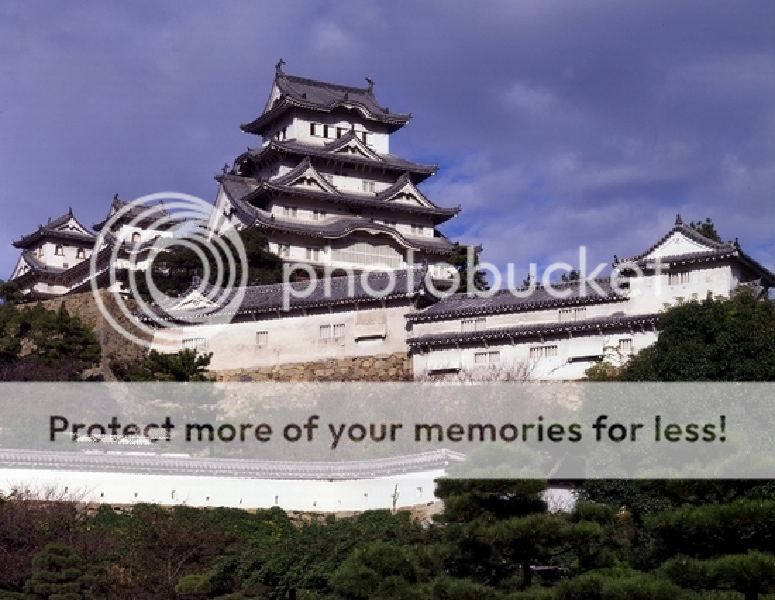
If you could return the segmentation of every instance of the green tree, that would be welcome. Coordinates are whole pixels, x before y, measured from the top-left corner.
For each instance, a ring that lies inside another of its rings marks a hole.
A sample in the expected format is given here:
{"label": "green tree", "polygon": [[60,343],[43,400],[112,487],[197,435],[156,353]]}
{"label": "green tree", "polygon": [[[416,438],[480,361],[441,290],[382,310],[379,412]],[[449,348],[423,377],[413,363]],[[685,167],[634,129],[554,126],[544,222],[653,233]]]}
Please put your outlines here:
{"label": "green tree", "polygon": [[743,595],[746,600],[758,600],[759,595],[775,589],[775,555],[754,551],[744,554],[723,556],[711,559],[702,560],[680,557],[669,560],[661,567],[661,571],[674,582],[685,588],[697,590],[733,590]]}
{"label": "green tree", "polygon": [[560,583],[557,589],[556,600],[679,600],[685,596],[681,588],[673,583],[663,578],[627,569],[608,569],[583,574],[573,579]]}
{"label": "green tree", "polygon": [[[161,293],[173,297],[178,296],[189,290],[194,279],[205,277],[205,266],[209,269],[210,276],[208,283],[215,283],[219,272],[222,276],[221,286],[232,276],[235,282],[241,282],[243,266],[239,260],[239,254],[228,238],[222,237],[219,241],[224,245],[216,243],[205,245],[200,243],[199,247],[207,261],[207,265],[203,265],[200,255],[192,248],[181,246],[172,246],[169,250],[159,254],[153,262],[151,273],[151,278]],[[282,282],[282,260],[276,255],[269,251],[267,239],[261,231],[255,228],[247,228],[238,233],[244,247],[247,264],[247,285],[261,285]],[[136,280],[139,293],[147,299],[151,296],[143,276],[138,276]],[[229,271],[229,256],[234,260],[234,271]]]}
{"label": "green tree", "polygon": [[[700,302],[691,302],[673,307],[660,316],[658,341],[632,358],[616,377],[625,381],[775,381],[775,303],[758,301],[749,290],[741,289],[732,299],[706,299]],[[605,369],[599,367],[587,373],[589,377],[600,378]]]}
{"label": "green tree", "polygon": [[150,350],[138,364],[111,364],[111,368],[118,379],[126,381],[155,381],[182,382],[209,381],[211,378],[208,372],[208,368],[213,353],[199,354],[195,349],[186,349],[173,353],[161,353],[155,350]]}
{"label": "green tree", "polygon": [[47,545],[33,560],[34,571],[32,576],[25,585],[26,592],[41,600],[82,600],[89,597],[88,592],[93,580],[85,574],[85,568],[82,560],[69,545],[53,543]]}
{"label": "green tree", "polygon": [[420,583],[424,576],[414,552],[408,547],[384,542],[374,542],[356,550],[347,557],[333,574],[331,580],[331,586],[338,597],[344,600],[423,600],[427,595]]}
{"label": "green tree", "polygon": [[70,317],[63,302],[57,311],[48,310],[40,304],[32,306],[20,306],[7,302],[0,306],[0,380],[80,380],[83,371],[94,366],[99,362],[101,353],[100,345],[92,330],[75,317]]}
{"label": "green tree", "polygon": [[[472,246],[468,246],[455,243],[452,254],[446,261],[457,270],[460,278],[460,286],[457,291],[463,293],[472,292],[476,290],[485,290],[489,288],[485,273],[476,267],[479,263],[479,254],[478,249]],[[469,278],[473,285],[471,290],[469,284]]]}

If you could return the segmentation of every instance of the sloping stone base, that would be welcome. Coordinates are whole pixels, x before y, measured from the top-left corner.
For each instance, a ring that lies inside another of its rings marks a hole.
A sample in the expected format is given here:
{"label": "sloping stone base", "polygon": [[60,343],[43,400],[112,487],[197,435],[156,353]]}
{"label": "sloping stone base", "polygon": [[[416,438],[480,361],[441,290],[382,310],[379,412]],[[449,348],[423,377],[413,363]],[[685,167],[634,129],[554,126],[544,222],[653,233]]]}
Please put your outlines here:
{"label": "sloping stone base", "polygon": [[[145,354],[146,348],[133,343],[118,332],[108,323],[100,312],[91,291],[64,295],[58,298],[47,299],[40,302],[47,309],[57,311],[63,303],[69,315],[78,317],[86,326],[92,328],[101,345],[102,359],[100,370],[105,380],[110,381],[115,379],[109,367],[109,362],[113,360],[117,361],[134,362],[140,360]],[[101,296],[107,310],[120,325],[141,339],[146,339],[150,341],[149,336],[135,326],[132,321],[123,314],[116,300],[115,294],[106,290],[100,290]],[[136,307],[131,299],[125,302],[131,311]]]}
{"label": "sloping stone base", "polygon": [[214,372],[217,381],[239,382],[264,381],[296,382],[301,381],[335,382],[344,381],[412,381],[411,361],[407,353],[395,353],[390,355],[333,359],[310,362],[261,367],[252,369],[224,370]]}

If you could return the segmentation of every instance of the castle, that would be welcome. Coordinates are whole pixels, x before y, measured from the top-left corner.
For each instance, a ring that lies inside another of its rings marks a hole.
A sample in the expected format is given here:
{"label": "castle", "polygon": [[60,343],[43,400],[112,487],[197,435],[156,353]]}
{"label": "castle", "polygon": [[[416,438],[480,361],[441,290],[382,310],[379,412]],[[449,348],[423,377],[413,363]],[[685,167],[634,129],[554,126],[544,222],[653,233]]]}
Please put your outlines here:
{"label": "castle", "polygon": [[[625,266],[619,286],[608,280],[571,279],[556,286],[539,285],[523,290],[504,289],[481,295],[438,293],[456,274],[447,262],[457,246],[438,231],[438,226],[457,215],[461,208],[436,205],[417,188],[437,167],[416,163],[390,153],[390,135],[408,123],[411,115],[393,112],[377,101],[371,79],[366,88],[332,84],[286,74],[280,61],[263,113],[242,127],[243,132],[262,137],[260,145],[241,154],[216,177],[218,188],[209,229],[217,233],[230,226],[260,228],[266,235],[270,250],[288,263],[303,264],[328,276],[338,268],[361,273],[361,278],[331,277],[312,281],[249,287],[229,325],[175,323],[165,332],[177,341],[159,348],[166,351],[190,348],[213,353],[211,368],[217,372],[263,370],[283,365],[303,365],[323,360],[367,360],[370,364],[404,355],[415,378],[486,376],[523,379],[566,380],[582,378],[587,368],[603,360],[620,362],[656,341],[659,312],[677,303],[713,296],[730,297],[741,284],[755,287],[764,298],[775,281],[774,274],[743,251],[737,242],[725,243],[705,236],[679,219],[650,249],[615,266]],[[167,231],[124,220],[114,224],[102,247],[95,248],[95,234],[76,219],[71,211],[14,242],[22,252],[12,277],[31,298],[56,296],[88,289],[91,277],[102,277],[112,244],[122,245],[121,258],[141,269],[155,239]],[[116,196],[104,221],[93,226],[98,232],[123,204]],[[88,261],[94,252],[98,270],[90,275]],[[292,292],[307,285],[303,299]],[[374,294],[391,282],[389,294]]]}

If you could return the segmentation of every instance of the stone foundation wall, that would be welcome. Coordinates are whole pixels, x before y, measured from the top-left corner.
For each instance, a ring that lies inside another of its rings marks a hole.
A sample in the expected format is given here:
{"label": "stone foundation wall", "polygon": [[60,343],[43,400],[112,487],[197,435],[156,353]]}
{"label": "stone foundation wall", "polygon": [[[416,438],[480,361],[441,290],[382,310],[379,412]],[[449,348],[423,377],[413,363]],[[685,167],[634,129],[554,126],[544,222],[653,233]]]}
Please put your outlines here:
{"label": "stone foundation wall", "polygon": [[311,362],[287,364],[268,367],[259,367],[252,369],[224,370],[214,372],[217,381],[237,382],[266,381],[294,382],[301,381],[335,382],[344,381],[412,381],[411,359],[407,353],[401,352],[387,355],[377,356],[330,359]]}
{"label": "stone foundation wall", "polygon": [[[41,301],[42,305],[47,309],[57,311],[63,303],[67,311],[72,316],[76,316],[87,326],[93,329],[101,345],[102,357],[100,371],[106,381],[110,381],[115,379],[108,366],[110,361],[127,362],[133,362],[141,359],[147,348],[133,343],[118,332],[107,322],[101,313],[91,291],[65,295],[59,298],[54,298]],[[148,339],[121,311],[116,301],[114,293],[104,290],[100,290],[103,302],[110,315],[123,327],[141,339]],[[134,310],[134,303],[130,299],[126,303],[130,310]]]}

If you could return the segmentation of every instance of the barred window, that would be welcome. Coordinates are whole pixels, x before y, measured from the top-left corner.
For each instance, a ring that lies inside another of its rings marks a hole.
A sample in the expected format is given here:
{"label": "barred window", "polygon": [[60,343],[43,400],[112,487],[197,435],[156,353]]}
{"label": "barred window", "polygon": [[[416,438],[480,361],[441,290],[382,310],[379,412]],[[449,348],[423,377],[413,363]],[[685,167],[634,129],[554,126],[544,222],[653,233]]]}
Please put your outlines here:
{"label": "barred window", "polygon": [[345,324],[341,323],[342,324],[333,324],[333,339],[341,339],[344,337],[345,329]]}
{"label": "barred window", "polygon": [[563,308],[559,309],[559,322],[570,322],[584,319],[586,316],[586,307],[570,307],[568,308]]}
{"label": "barred window", "polygon": [[192,350],[199,351],[203,350],[207,348],[207,339],[200,337],[194,337],[190,338],[184,338],[182,341],[182,350]]}
{"label": "barred window", "polygon": [[306,248],[306,259],[309,260],[316,261],[316,262],[320,260],[320,249],[314,248]]}
{"label": "barred window", "polygon": [[256,346],[260,348],[268,346],[268,331],[257,331],[256,334]]}
{"label": "barred window", "polygon": [[332,331],[331,325],[321,325],[319,329],[319,340],[327,340],[331,339]]}
{"label": "barred window", "polygon": [[529,348],[529,356],[531,360],[535,360],[548,357],[554,357],[558,355],[558,345],[543,345]]}
{"label": "barred window", "polygon": [[461,319],[461,330],[465,332],[466,331],[478,331],[485,328],[486,322],[486,317],[478,317],[474,318]]}
{"label": "barred window", "polygon": [[673,285],[686,284],[690,282],[690,272],[681,272],[677,273],[668,273],[668,281],[669,285]]}
{"label": "barred window", "polygon": [[632,338],[621,338],[618,342],[618,348],[620,353],[625,354],[633,354],[633,342]]}

